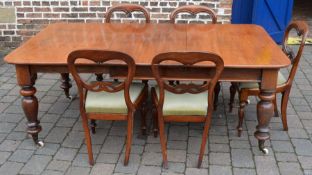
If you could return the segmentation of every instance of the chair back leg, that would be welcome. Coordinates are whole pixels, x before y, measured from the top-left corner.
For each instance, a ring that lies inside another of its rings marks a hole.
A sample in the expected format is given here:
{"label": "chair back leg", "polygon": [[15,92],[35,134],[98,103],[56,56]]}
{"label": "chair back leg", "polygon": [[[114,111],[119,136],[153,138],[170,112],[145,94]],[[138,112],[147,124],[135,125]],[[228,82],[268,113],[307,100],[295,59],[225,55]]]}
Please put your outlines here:
{"label": "chair back leg", "polygon": [[161,145],[162,154],[163,160],[163,168],[167,169],[168,168],[167,151],[167,142],[165,133],[164,120],[162,115],[158,111],[158,122],[159,130],[159,134]]}
{"label": "chair back leg", "polygon": [[85,114],[82,113],[81,116],[82,114],[82,122],[84,130],[85,136],[85,141],[87,148],[88,152],[89,162],[90,165],[94,165],[93,153],[92,149],[91,140],[90,132],[88,122],[88,120]]}
{"label": "chair back leg", "polygon": [[287,106],[289,98],[290,91],[290,87],[289,89],[285,89],[287,90],[283,92],[282,95],[281,110],[282,119],[283,127],[284,131],[288,131],[287,116]]}
{"label": "chair back leg", "polygon": [[132,140],[133,134],[133,122],[134,112],[130,111],[129,111],[127,123],[127,129],[126,146],[125,157],[124,164],[125,166],[128,165],[131,149]]}
{"label": "chair back leg", "polygon": [[198,168],[200,168],[202,163],[203,157],[205,151],[207,140],[207,138],[208,136],[211,123],[212,112],[209,112],[206,119],[204,127],[204,130],[202,136],[202,141],[200,149],[199,157],[198,158]]}

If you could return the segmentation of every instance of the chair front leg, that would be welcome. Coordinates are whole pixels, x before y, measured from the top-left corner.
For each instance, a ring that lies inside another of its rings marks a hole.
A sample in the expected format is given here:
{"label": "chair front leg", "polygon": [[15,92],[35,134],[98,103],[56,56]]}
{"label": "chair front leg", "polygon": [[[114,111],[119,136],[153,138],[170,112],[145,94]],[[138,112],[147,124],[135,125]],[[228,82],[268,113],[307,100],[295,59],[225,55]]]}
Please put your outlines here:
{"label": "chair front leg", "polygon": [[128,115],[127,124],[127,130],[126,147],[125,156],[124,165],[126,166],[128,165],[131,149],[132,140],[133,134],[133,123],[134,111],[129,111]]}
{"label": "chair front leg", "polygon": [[242,90],[239,95],[240,95],[239,101],[240,99],[240,101],[238,113],[239,115],[239,120],[237,128],[239,138],[240,136],[241,138],[241,133],[243,129],[242,127],[243,123],[244,115],[244,110],[245,106],[249,103],[247,103],[248,97],[248,91],[244,90]]}
{"label": "chair front leg", "polygon": [[287,116],[287,106],[289,98],[290,91],[290,87],[289,89],[285,89],[287,90],[283,92],[282,95],[281,110],[282,119],[283,127],[284,131],[288,131]]}

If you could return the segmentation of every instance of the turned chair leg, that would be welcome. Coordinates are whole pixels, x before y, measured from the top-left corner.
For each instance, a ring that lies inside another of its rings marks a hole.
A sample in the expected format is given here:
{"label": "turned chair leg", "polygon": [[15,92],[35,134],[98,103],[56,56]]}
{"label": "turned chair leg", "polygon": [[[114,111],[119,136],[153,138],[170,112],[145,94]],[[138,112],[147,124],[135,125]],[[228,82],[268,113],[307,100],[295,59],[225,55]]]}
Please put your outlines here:
{"label": "turned chair leg", "polygon": [[234,100],[235,98],[236,92],[238,88],[238,86],[237,88],[238,84],[233,82],[232,81],[230,88],[230,97],[229,108],[229,112],[231,113],[233,109]]}
{"label": "turned chair leg", "polygon": [[129,160],[131,149],[132,140],[133,132],[133,118],[134,112],[129,112],[128,117],[127,123],[128,123],[127,129],[126,146],[125,157],[124,161],[124,165],[127,166],[129,162]]}
{"label": "turned chair leg", "polygon": [[241,135],[243,128],[242,128],[244,116],[245,114],[244,115],[244,110],[245,106],[249,103],[247,103],[248,97],[248,95],[246,91],[242,91],[240,94],[240,102],[238,112],[239,116],[239,120],[237,128],[238,133],[238,137],[241,137]]}
{"label": "turned chair leg", "polygon": [[214,95],[215,93],[214,98],[214,110],[217,110],[218,102],[218,98],[221,88],[221,83],[219,82],[217,82],[214,89]]}
{"label": "turned chair leg", "polygon": [[90,165],[94,165],[93,153],[92,148],[91,139],[90,132],[88,124],[88,120],[86,116],[83,113],[82,115],[82,122],[84,130],[85,136],[85,141],[87,148],[88,152],[89,162]]}
{"label": "turned chair leg", "polygon": [[290,90],[291,89],[288,89],[282,93],[281,111],[282,119],[283,127],[284,131],[288,131],[287,116],[287,106],[289,98]]}

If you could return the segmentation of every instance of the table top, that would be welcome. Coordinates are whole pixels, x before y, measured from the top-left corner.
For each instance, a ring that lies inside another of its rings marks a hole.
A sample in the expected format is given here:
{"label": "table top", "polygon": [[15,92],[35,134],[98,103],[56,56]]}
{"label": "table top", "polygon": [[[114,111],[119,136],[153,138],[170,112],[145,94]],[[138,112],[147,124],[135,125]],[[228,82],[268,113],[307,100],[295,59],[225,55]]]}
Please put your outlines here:
{"label": "table top", "polygon": [[50,25],[28,41],[5,57],[5,61],[11,64],[42,65],[63,65],[67,63],[67,57],[70,52],[77,49],[103,49],[120,51],[128,54],[134,58],[137,65],[150,65],[154,56],[162,52],[179,51],[196,51],[213,52],[221,56],[224,61],[225,67],[232,68],[280,68],[288,66],[291,62],[265,31],[262,27],[256,25],[236,24],[112,24],[90,23],[58,23]]}

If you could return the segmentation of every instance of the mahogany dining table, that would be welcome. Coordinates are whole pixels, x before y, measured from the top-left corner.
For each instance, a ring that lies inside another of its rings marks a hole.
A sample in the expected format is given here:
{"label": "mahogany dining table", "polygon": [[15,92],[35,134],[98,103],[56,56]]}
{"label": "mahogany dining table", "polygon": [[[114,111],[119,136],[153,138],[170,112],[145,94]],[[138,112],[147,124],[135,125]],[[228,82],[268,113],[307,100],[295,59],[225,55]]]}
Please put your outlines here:
{"label": "mahogany dining table", "polygon": [[[262,27],[256,25],[242,24],[126,24],[78,23],[56,23],[51,24],[5,57],[7,63],[15,65],[18,84],[21,88],[20,93],[22,97],[22,107],[27,118],[27,132],[31,134],[35,143],[40,145],[44,142],[38,140],[38,133],[42,130],[38,117],[38,101],[35,95],[36,91],[35,84],[37,73],[61,73],[63,81],[61,87],[65,90],[66,96],[71,86],[67,65],[67,57],[70,52],[77,49],[99,49],[120,51],[130,55],[135,59],[136,65],[135,80],[154,80],[151,70],[151,63],[154,56],[162,52],[181,51],[197,51],[212,52],[221,56],[224,61],[224,70],[219,81],[240,82],[259,82],[260,89],[259,101],[257,105],[257,117],[258,123],[254,135],[258,139],[259,149],[266,153],[264,143],[270,137],[268,125],[274,112],[274,106],[272,101],[275,97],[278,71],[290,64],[290,60],[270,37]],[[183,70],[179,69],[169,62],[165,72],[168,77],[176,78],[181,77],[194,77],[205,80],[213,74],[200,66],[193,69]],[[126,67],[122,64],[116,63],[94,66],[86,62],[80,62],[79,71],[83,72],[91,69],[103,73],[108,73],[112,77],[123,77],[126,73]]]}

